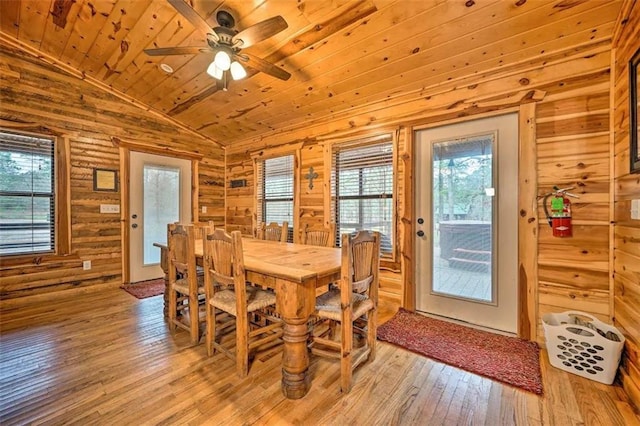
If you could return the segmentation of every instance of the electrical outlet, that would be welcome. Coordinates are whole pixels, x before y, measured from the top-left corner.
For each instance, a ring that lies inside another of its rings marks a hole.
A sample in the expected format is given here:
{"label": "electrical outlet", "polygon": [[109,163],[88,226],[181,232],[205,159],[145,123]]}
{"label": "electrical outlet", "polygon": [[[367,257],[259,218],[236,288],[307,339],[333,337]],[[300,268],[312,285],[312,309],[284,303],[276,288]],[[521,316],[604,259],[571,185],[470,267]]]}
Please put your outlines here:
{"label": "electrical outlet", "polygon": [[201,208],[201,212],[203,213],[207,213],[207,206],[204,206],[204,204]]}
{"label": "electrical outlet", "polygon": [[100,207],[100,213],[119,213],[120,211],[120,205],[116,204],[101,204]]}
{"label": "electrical outlet", "polygon": [[87,260],[83,261],[83,270],[90,270],[92,267],[91,260]]}

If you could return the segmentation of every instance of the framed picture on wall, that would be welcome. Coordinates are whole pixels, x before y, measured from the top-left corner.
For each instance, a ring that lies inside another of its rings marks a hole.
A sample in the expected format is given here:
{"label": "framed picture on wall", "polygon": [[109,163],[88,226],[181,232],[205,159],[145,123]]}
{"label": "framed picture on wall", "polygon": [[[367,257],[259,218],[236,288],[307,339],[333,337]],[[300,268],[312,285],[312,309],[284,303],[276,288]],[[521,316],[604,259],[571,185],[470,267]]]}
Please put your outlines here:
{"label": "framed picture on wall", "polygon": [[118,185],[117,170],[100,169],[96,168],[93,171],[93,191],[101,191],[118,192]]}
{"label": "framed picture on wall", "polygon": [[640,100],[640,73],[637,71],[640,66],[640,49],[638,49],[629,62],[630,90],[629,96],[630,100],[630,173],[640,173],[640,153],[638,147],[640,136],[640,110],[639,106]]}

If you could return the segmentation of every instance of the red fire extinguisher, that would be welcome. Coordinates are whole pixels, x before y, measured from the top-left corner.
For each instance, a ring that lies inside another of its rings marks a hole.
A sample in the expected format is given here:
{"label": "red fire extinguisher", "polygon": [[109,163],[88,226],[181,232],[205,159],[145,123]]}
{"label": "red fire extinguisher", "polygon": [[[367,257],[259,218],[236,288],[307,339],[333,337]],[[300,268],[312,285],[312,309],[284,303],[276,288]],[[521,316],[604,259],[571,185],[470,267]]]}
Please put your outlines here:
{"label": "red fire extinguisher", "polygon": [[[543,205],[546,217],[549,224],[552,227],[553,237],[572,237],[571,202],[568,197],[573,197],[577,198],[577,195],[566,192],[574,187],[560,189],[554,186],[555,191],[545,195],[543,201]],[[548,198],[551,197],[551,213],[549,213],[547,202]]]}

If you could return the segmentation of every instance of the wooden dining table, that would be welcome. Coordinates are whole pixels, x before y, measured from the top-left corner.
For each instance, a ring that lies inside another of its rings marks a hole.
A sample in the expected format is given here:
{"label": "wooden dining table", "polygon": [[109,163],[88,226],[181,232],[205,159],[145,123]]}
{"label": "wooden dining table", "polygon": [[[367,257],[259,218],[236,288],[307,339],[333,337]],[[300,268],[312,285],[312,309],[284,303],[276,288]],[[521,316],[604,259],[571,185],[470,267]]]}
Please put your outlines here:
{"label": "wooden dining table", "polygon": [[[309,362],[307,343],[309,330],[308,321],[315,308],[316,290],[327,287],[331,283],[339,280],[341,264],[341,249],[297,244],[258,240],[251,238],[243,238],[242,242],[246,275],[248,281],[274,290],[276,295],[276,310],[283,320],[282,392],[288,399],[300,399],[309,391],[311,380],[308,372]],[[164,272],[168,274],[167,245],[155,243],[161,250],[161,266]],[[197,261],[201,265],[203,252],[202,240],[196,240],[195,250]],[[168,311],[166,300],[169,291],[165,290],[165,316]]]}

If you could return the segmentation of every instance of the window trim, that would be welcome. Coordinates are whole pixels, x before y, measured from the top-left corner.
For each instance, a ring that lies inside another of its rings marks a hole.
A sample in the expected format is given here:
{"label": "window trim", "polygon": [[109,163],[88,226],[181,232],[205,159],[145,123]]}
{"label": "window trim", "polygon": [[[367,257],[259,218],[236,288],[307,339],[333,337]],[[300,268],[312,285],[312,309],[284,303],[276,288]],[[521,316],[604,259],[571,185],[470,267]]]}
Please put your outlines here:
{"label": "window trim", "polygon": [[55,174],[54,178],[55,192],[54,249],[52,253],[25,253],[1,256],[3,267],[17,266],[30,263],[35,264],[50,261],[56,261],[71,254],[71,215],[70,176],[71,172],[70,159],[70,144],[68,136],[59,130],[34,123],[20,123],[0,119],[0,130],[3,131],[37,137],[50,138],[54,140],[54,164]]}
{"label": "window trim", "polygon": [[[379,143],[382,140],[390,137],[392,148],[392,162],[393,182],[392,186],[393,190],[392,199],[392,245],[393,249],[390,254],[380,255],[381,266],[395,270],[399,269],[399,245],[400,239],[398,235],[398,222],[400,215],[398,211],[398,190],[399,186],[398,163],[398,135],[399,129],[395,128],[391,129],[387,128],[379,129],[375,132],[370,132],[355,134],[349,137],[324,141],[324,156],[325,176],[327,176],[327,182],[324,197],[325,226],[329,225],[335,212],[334,208],[335,202],[332,192],[332,183],[331,178],[333,171],[333,157],[337,148],[342,148],[346,147],[353,148]],[[336,229],[340,228],[336,220]]]}

